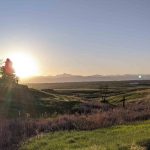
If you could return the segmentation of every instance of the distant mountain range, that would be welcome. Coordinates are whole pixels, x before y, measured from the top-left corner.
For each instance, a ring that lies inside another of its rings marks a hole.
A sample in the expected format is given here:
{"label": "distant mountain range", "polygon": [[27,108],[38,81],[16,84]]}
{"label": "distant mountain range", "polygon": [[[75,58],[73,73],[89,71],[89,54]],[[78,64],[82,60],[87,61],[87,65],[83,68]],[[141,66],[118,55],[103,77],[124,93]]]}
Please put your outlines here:
{"label": "distant mountain range", "polygon": [[75,75],[68,74],[64,73],[65,74],[62,74],[54,76],[38,76],[26,79],[27,80],[22,80],[22,82],[29,83],[53,83],[70,82],[84,82],[101,81],[114,81],[131,80],[150,80],[150,75],[132,75],[128,74],[124,75],[105,75],[107,76],[101,75],[93,75],[89,76]]}

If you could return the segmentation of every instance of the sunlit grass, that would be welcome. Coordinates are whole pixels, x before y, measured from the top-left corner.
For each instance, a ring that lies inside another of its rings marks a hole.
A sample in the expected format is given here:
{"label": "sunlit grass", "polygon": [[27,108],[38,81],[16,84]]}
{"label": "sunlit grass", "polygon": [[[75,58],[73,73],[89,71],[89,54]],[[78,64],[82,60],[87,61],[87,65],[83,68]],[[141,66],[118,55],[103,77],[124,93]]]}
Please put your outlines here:
{"label": "sunlit grass", "polygon": [[[66,132],[68,131],[63,132],[59,132],[51,133],[39,136],[40,137],[35,137],[29,140],[26,144],[22,146],[20,150],[71,150],[75,150],[73,149],[82,150],[115,150],[135,148],[136,149],[142,149],[142,146],[145,147],[150,143],[150,122],[144,122],[146,123],[142,123],[133,125],[126,125],[118,126],[110,128],[100,129],[92,131],[79,131],[81,132],[76,131]],[[145,141],[146,141],[148,142],[144,145],[141,144]]]}

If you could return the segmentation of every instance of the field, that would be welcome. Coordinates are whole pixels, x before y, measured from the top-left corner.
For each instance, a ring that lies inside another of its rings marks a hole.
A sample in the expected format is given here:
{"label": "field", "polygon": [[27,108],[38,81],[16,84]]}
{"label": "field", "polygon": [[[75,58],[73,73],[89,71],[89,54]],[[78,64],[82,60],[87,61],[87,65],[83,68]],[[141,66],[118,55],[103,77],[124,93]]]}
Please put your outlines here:
{"label": "field", "polygon": [[42,135],[29,139],[25,144],[24,143],[20,149],[21,150],[76,150],[74,149],[81,150],[121,150],[134,149],[139,150],[150,149],[150,122],[142,122],[144,123],[140,123],[132,125],[127,125],[117,126],[109,128],[100,129],[92,131],[84,131],[58,132]]}
{"label": "field", "polygon": [[0,98],[0,114],[1,120],[0,129],[0,149],[7,150],[17,150],[21,147],[22,150],[35,149],[44,150],[63,149],[67,150],[74,149],[89,150],[110,149],[114,150],[127,149],[149,149],[150,139],[150,129],[149,131],[150,123],[150,81],[144,81],[141,80],[137,81],[126,81],[96,82],[74,83],[31,84],[27,86],[19,85],[9,88],[1,85]]}
{"label": "field", "polygon": [[99,89],[100,86],[108,85],[110,87],[114,87],[114,88],[116,87],[121,88],[125,87],[129,88],[136,87],[143,87],[141,86],[145,87],[150,86],[150,81],[148,80],[137,80],[133,81],[134,80],[130,81],[105,81],[89,82],[74,82],[58,83],[31,83],[27,84],[30,88],[39,89]]}
{"label": "field", "polygon": [[101,104],[103,91],[103,87],[108,87],[106,95],[107,94],[106,98],[109,105],[113,106],[122,107],[123,103],[122,101],[124,96],[125,96],[126,102],[125,100],[126,105],[130,105],[134,103],[135,101],[135,104],[142,102],[143,103],[149,103],[150,101],[149,99],[150,95],[150,81],[120,81],[114,82],[116,81],[113,81],[109,82],[94,82],[72,83],[61,83],[39,84],[29,84],[28,86],[37,90],[37,92],[44,93],[46,97],[38,97],[38,105],[38,111],[42,114],[46,112],[46,116],[50,116],[53,114],[69,114],[81,112],[85,111],[89,109],[91,109],[88,111],[94,111],[97,109],[95,108],[90,108],[87,106],[92,105],[97,105],[98,108]]}

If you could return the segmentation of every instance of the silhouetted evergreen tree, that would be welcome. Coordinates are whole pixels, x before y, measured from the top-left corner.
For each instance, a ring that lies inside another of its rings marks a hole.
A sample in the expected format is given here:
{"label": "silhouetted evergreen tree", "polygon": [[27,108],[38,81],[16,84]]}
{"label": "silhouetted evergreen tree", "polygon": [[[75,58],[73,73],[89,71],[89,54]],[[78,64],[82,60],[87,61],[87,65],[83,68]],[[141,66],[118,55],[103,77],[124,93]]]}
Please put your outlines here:
{"label": "silhouetted evergreen tree", "polygon": [[3,82],[10,83],[18,83],[18,78],[15,74],[15,72],[13,68],[13,64],[11,60],[10,60],[8,57],[4,63],[1,61],[0,62],[0,66],[1,64],[0,69],[1,79]]}

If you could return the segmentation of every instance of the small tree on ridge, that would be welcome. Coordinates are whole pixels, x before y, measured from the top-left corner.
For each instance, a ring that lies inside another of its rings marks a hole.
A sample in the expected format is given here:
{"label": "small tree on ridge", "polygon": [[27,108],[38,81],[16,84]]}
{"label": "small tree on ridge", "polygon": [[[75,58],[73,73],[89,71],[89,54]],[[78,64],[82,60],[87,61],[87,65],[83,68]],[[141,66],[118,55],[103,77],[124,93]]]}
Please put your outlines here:
{"label": "small tree on ridge", "polygon": [[0,66],[1,64],[0,68],[1,80],[6,82],[17,83],[18,83],[18,78],[15,74],[15,72],[13,68],[13,64],[11,60],[8,58],[7,58],[5,62],[4,61],[4,65],[2,61],[1,62]]}

